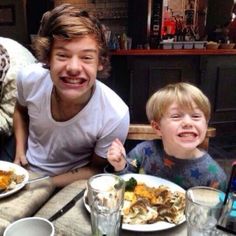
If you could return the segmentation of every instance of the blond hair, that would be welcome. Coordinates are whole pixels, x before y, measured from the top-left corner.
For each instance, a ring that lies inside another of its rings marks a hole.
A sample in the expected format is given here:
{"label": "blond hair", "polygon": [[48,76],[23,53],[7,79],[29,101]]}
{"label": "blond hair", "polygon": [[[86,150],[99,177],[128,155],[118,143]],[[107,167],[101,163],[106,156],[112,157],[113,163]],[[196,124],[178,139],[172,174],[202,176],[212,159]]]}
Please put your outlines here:
{"label": "blond hair", "polygon": [[198,109],[199,109],[203,112],[205,117],[208,122],[210,118],[211,108],[210,103],[207,97],[203,93],[202,91],[193,85],[183,82],[178,82],[180,83],[170,84],[162,88],[153,94],[149,99],[146,106],[146,112],[149,122],[155,121],[159,122],[163,116],[170,105],[175,102],[181,107],[189,110],[193,110],[193,101],[197,105]]}
{"label": "blond hair", "polygon": [[98,45],[99,51],[99,61],[103,67],[102,71],[98,71],[98,78],[105,78],[109,76],[110,66],[109,56],[108,53],[108,49],[105,38],[105,34],[101,24],[94,16],[90,15],[87,11],[83,11],[75,5],[69,4],[63,4],[56,7],[51,11],[47,11],[43,16],[41,20],[41,23],[38,34],[35,39],[33,43],[33,48],[37,57],[39,61],[43,62],[45,67],[48,68],[47,64],[49,59],[54,38],[71,39],[78,37],[82,37],[86,35],[92,36],[96,41]]}

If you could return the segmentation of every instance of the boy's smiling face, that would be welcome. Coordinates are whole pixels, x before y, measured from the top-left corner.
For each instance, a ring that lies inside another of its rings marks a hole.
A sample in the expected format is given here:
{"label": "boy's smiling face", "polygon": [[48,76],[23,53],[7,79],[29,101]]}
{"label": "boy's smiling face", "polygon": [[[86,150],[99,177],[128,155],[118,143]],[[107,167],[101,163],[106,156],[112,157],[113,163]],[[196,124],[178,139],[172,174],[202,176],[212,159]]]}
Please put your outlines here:
{"label": "boy's smiling face", "polygon": [[198,108],[194,102],[192,102],[193,108],[192,110],[180,107],[177,103],[173,102],[167,109],[165,113],[158,124],[156,130],[162,137],[164,148],[167,154],[180,158],[185,159],[197,157],[201,154],[197,146],[202,143],[205,137],[207,129],[207,122],[205,117],[202,111]]}
{"label": "boy's smiling face", "polygon": [[52,80],[62,100],[69,101],[82,101],[87,98],[96,80],[97,72],[102,69],[102,65],[100,65],[99,60],[99,51],[98,46],[94,38],[88,35],[89,36],[80,37],[68,40],[66,39],[59,39],[55,38],[54,40],[50,58],[49,63]]}

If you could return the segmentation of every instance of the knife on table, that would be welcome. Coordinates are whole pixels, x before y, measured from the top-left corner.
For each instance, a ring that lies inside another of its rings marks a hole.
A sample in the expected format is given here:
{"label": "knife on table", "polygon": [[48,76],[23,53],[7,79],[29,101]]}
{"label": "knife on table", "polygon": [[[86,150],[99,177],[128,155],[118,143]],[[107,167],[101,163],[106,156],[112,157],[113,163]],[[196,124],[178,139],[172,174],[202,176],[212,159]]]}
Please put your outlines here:
{"label": "knife on table", "polygon": [[53,221],[57,219],[61,216],[63,215],[75,205],[78,200],[82,197],[83,197],[84,193],[86,189],[84,189],[80,192],[71,200],[64,206],[48,219],[49,221]]}

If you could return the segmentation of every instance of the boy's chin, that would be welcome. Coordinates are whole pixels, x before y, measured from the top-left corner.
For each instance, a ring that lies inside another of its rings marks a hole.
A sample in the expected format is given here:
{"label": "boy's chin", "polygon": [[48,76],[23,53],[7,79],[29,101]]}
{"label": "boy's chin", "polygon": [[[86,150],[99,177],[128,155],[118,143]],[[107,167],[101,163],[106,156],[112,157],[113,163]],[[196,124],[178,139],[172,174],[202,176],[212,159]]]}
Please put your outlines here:
{"label": "boy's chin", "polygon": [[188,143],[184,142],[186,143],[181,143],[181,145],[180,146],[187,151],[187,150],[192,151],[198,148],[199,144],[199,142],[190,142]]}
{"label": "boy's chin", "polygon": [[174,150],[178,150],[184,153],[185,152],[193,152],[199,149],[198,148],[198,147],[200,143],[198,142],[180,142],[182,143],[178,143],[176,146],[176,149]]}

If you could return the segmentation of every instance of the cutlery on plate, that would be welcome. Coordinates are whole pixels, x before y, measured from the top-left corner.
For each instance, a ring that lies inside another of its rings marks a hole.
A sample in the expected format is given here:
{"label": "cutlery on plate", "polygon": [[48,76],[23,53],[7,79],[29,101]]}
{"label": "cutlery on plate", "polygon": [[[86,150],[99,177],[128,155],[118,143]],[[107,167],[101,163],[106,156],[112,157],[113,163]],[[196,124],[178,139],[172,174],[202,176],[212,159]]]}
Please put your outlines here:
{"label": "cutlery on plate", "polygon": [[[25,181],[24,185],[33,183],[43,180],[50,178],[50,176],[42,176],[35,178],[27,181],[26,183]],[[0,189],[0,194],[2,194],[9,191],[10,190],[12,189]]]}
{"label": "cutlery on plate", "polygon": [[51,177],[49,176],[41,176],[30,180],[28,180],[26,184],[29,184],[43,180],[48,179]]}

